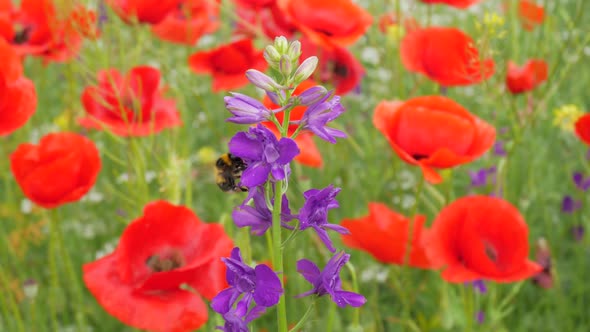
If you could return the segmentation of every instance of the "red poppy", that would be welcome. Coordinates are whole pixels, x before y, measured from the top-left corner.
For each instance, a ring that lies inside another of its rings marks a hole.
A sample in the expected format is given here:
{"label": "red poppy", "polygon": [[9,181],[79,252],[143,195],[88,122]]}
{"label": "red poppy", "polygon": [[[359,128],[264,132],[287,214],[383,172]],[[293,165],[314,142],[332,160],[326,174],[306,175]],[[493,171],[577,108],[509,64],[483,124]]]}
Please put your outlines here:
{"label": "red poppy", "polygon": [[410,71],[424,74],[430,79],[444,86],[454,86],[475,84],[490,77],[494,72],[494,63],[492,59],[488,59],[481,61],[478,51],[474,46],[473,40],[459,29],[438,27],[412,30],[404,36],[400,49],[402,61],[405,67]]}
{"label": "red poppy", "polygon": [[394,150],[402,160],[410,164],[420,166],[426,180],[432,183],[438,183],[442,181],[441,176],[432,168],[448,168],[469,162],[482,155],[493,145],[496,134],[494,127],[473,115],[455,101],[443,96],[425,96],[413,98],[405,102],[395,101],[383,101],[377,105],[373,119],[374,124],[378,130],[382,132]]}
{"label": "red poppy", "polygon": [[449,282],[463,282],[481,279],[492,280],[499,282],[515,282],[531,277],[542,270],[541,266],[528,259],[528,227],[517,209],[506,201],[499,198],[488,196],[470,196],[458,199],[443,209],[437,217],[432,226],[430,234],[426,242],[427,249],[430,259],[445,266],[442,277]]}
{"label": "red poppy", "polygon": [[155,68],[146,66],[132,68],[126,76],[122,76],[116,69],[105,70],[98,73],[98,85],[86,87],[82,95],[82,100],[87,116],[78,120],[83,127],[112,131],[115,135],[126,136],[145,136],[160,132],[164,129],[181,125],[180,115],[176,108],[174,100],[164,99],[163,94],[164,89],[159,87],[160,83],[160,71]]}
{"label": "red poppy", "polygon": [[242,19],[237,22],[236,28],[234,34],[252,38],[255,38],[261,29],[265,36],[272,39],[278,36],[284,36],[290,39],[297,30],[297,28],[288,17],[284,15],[274,0],[264,5],[243,5],[242,1],[238,1],[238,5],[236,9],[237,15]]}
{"label": "red poppy", "polygon": [[525,30],[531,31],[537,26],[543,23],[544,19],[544,10],[543,6],[537,4],[532,1],[528,0],[520,0],[518,8],[518,15]]}
{"label": "red poppy", "polygon": [[37,102],[35,87],[32,81],[23,76],[23,70],[20,58],[13,49],[7,42],[0,38],[0,136],[10,134],[25,124],[32,115],[34,114]]}
{"label": "red poppy", "polygon": [[[313,139],[313,133],[306,131],[302,131],[296,136],[295,141],[301,152],[293,159],[296,161],[304,165],[315,168],[321,168],[323,165],[323,159]],[[301,120],[307,108],[306,106],[297,106],[291,110],[289,117],[290,121],[294,121]],[[306,80],[297,86],[293,93],[294,97],[295,96],[312,87],[318,84],[311,80]],[[261,122],[278,137],[280,136],[279,131],[271,121]],[[263,100],[264,106],[270,109],[277,109],[279,106],[273,103],[266,95]],[[292,135],[298,127],[297,125],[289,125],[288,134]],[[276,113],[277,120],[282,124],[284,117],[284,112]]]}
{"label": "red poppy", "polygon": [[538,85],[546,81],[548,74],[548,70],[547,63],[542,60],[533,60],[528,61],[523,67],[519,67],[513,62],[509,60],[506,81],[508,89],[514,94],[522,93],[533,89]]}
{"label": "red poppy", "polygon": [[[128,325],[141,329],[156,331],[192,331],[202,326],[208,320],[208,309],[202,298],[210,300],[220,291],[227,287],[225,279],[225,267],[220,258],[230,255],[233,244],[221,225],[203,223],[188,207],[176,206],[164,201],[155,201],[145,206],[142,216],[130,223],[123,232],[118,245],[114,251],[104,257],[83,266],[83,279],[88,289],[107,312]],[[183,289],[182,284],[190,287],[191,291]]]}
{"label": "red poppy", "polygon": [[[12,14],[0,16],[0,36],[13,45],[18,54],[40,56],[46,61],[64,62],[70,59],[76,55],[82,44],[82,38],[78,30],[71,28],[76,16],[72,17],[72,13],[58,13],[52,0],[22,0],[19,10],[13,10]],[[73,11],[73,14],[79,13],[79,8]]]}
{"label": "red poppy", "polygon": [[322,83],[330,83],[335,86],[335,93],[339,95],[343,95],[349,92],[359,85],[365,70],[362,65],[347,48],[336,46],[329,49],[323,47],[312,43],[308,38],[301,39],[302,51],[301,61],[313,55],[318,56],[319,60],[318,67],[314,78]]}
{"label": "red poppy", "polygon": [[157,24],[152,26],[152,32],[161,39],[172,42],[181,44],[194,45],[204,34],[214,32],[219,25],[217,18],[219,14],[219,6],[217,2],[208,0],[186,0],[169,13],[162,21]]}
{"label": "red poppy", "polygon": [[372,15],[364,9],[360,7],[350,0],[277,0],[279,6],[286,16],[292,20],[294,25],[315,43],[331,49],[334,45],[345,47],[355,43],[366,31],[372,23]]}
{"label": "red poppy", "polygon": [[127,22],[132,22],[136,20],[140,23],[155,24],[159,23],[179,6],[184,0],[107,0],[107,2],[122,19]]}
{"label": "red poppy", "polygon": [[464,9],[480,1],[481,0],[420,0],[424,3],[431,4],[444,4],[455,7]]}
{"label": "red poppy", "polygon": [[28,143],[19,145],[17,149],[10,156],[12,173],[23,192],[30,200],[45,208],[53,208],[66,203],[77,201],[89,191],[96,181],[101,165],[99,153],[94,143],[86,137],[73,133],[53,133],[42,137],[38,145]]}
{"label": "red poppy", "polygon": [[[410,220],[402,215],[391,210],[384,204],[378,203],[368,203],[369,215],[356,219],[346,219],[341,222],[341,226],[345,227],[350,231],[350,235],[343,235],[342,238],[345,245],[368,252],[380,262],[394,264],[403,264],[408,244],[408,236]],[[429,230],[424,227],[425,217],[420,214],[414,218],[413,225],[411,251],[408,264],[415,267],[424,268],[435,268],[428,259],[424,248],[422,242]]]}
{"label": "red poppy", "polygon": [[586,113],[577,120],[575,124],[575,131],[578,137],[585,143],[589,145],[590,145],[590,113]]}
{"label": "red poppy", "polygon": [[237,89],[248,84],[245,72],[249,69],[256,69],[262,71],[266,70],[267,64],[263,56],[263,52],[255,49],[251,39],[242,39],[216,48],[208,51],[202,51],[192,54],[189,58],[189,67],[196,73],[207,73],[213,75],[213,91]]}

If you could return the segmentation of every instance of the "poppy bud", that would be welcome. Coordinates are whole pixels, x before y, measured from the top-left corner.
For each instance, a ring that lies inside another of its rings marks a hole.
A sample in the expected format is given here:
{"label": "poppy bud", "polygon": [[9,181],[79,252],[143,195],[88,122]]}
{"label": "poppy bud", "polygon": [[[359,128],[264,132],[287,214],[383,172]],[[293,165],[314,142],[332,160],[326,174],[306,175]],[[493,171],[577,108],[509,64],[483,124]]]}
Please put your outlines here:
{"label": "poppy bud", "polygon": [[316,56],[312,56],[303,61],[303,63],[298,67],[293,76],[293,83],[298,84],[311,76],[315,70],[318,64],[318,59]]}

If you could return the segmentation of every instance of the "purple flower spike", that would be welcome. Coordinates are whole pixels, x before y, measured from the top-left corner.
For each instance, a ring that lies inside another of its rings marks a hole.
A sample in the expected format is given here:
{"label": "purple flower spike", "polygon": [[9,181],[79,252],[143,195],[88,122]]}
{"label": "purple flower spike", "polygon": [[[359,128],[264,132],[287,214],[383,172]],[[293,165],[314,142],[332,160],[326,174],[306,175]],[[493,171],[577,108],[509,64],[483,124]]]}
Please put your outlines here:
{"label": "purple flower spike", "polygon": [[280,297],[283,293],[281,282],[276,273],[266,265],[260,264],[253,268],[243,263],[240,252],[240,249],[237,247],[232,250],[230,258],[222,258],[227,267],[226,279],[230,286],[218,293],[211,303],[213,310],[224,315],[229,312],[240,295],[244,295],[238,306],[242,304],[248,309],[253,298],[257,306],[266,307],[271,307],[278,303]]}
{"label": "purple flower spike", "polygon": [[485,313],[483,311],[479,311],[476,313],[476,317],[477,321],[479,324],[483,324],[485,320]]}
{"label": "purple flower spike", "polygon": [[345,110],[343,106],[341,105],[339,96],[335,96],[331,100],[326,101],[332,94],[328,93],[319,101],[315,104],[310,106],[305,112],[299,123],[305,129],[311,130],[314,133],[319,137],[333,144],[336,143],[336,137],[345,138],[346,134],[339,130],[327,127],[326,128],[327,123],[332,121],[341,115]]}
{"label": "purple flower spike", "polygon": [[480,279],[481,280],[476,280],[472,282],[473,288],[479,291],[479,293],[484,294],[487,292],[487,287],[485,283],[485,281]]}
{"label": "purple flower spike", "polygon": [[569,214],[570,214],[576,211],[581,208],[581,201],[574,200],[571,196],[566,195],[563,199],[562,204],[562,212]]}
{"label": "purple flower spike", "polygon": [[338,202],[335,197],[340,192],[341,188],[335,188],[331,185],[321,190],[317,189],[310,189],[304,193],[305,203],[299,212],[300,228],[302,230],[312,227],[326,246],[331,252],[335,252],[335,249],[327,233],[326,228],[337,232],[341,234],[349,234],[349,232],[346,228],[339,225],[328,223],[327,217],[328,213],[328,210],[339,207]]}
{"label": "purple flower spike", "polygon": [[590,188],[590,177],[585,179],[583,174],[579,172],[574,172],[572,176],[572,178],[577,188],[581,190],[586,191]]}
{"label": "purple flower spike", "polygon": [[268,120],[271,116],[272,112],[269,110],[259,101],[246,95],[238,93],[232,93],[232,97],[226,96],[224,99],[227,110],[231,112],[234,116],[227,119],[227,121],[239,124],[253,124]]}
{"label": "purple flower spike", "polygon": [[468,171],[471,178],[471,187],[480,187],[488,185],[488,176],[490,179],[489,183],[494,184],[495,182],[496,168],[497,167],[493,166],[489,168],[483,168],[476,171]]}
{"label": "purple flower spike", "polygon": [[271,173],[274,180],[283,180],[290,172],[289,162],[300,153],[299,149],[296,143],[292,139],[286,138],[277,139],[273,133],[265,127],[259,124],[257,127],[251,127],[248,132],[239,132],[229,141],[229,149],[231,153],[243,159],[248,166],[241,176],[241,185],[251,188],[256,187],[266,182]]}
{"label": "purple flower spike", "polygon": [[497,140],[494,144],[493,149],[493,153],[497,156],[506,156],[507,153],[504,147],[504,145],[503,141],[499,140]]}
{"label": "purple flower spike", "polygon": [[316,264],[311,261],[306,259],[302,259],[297,262],[297,271],[309,282],[313,285],[313,289],[296,297],[302,297],[314,294],[318,296],[322,296],[328,294],[331,296],[332,301],[336,303],[339,307],[344,307],[348,305],[355,307],[359,307],[366,303],[366,298],[359,294],[352,292],[342,290],[340,276],[339,278],[340,271],[351,257],[343,251],[334,255],[325,266],[322,272]]}
{"label": "purple flower spike", "polygon": [[248,313],[248,307],[244,301],[240,301],[234,310],[232,309],[223,315],[225,322],[224,326],[217,326],[215,330],[220,330],[226,332],[249,332],[248,323],[257,318],[264,313],[266,309],[265,307],[255,306]]}
{"label": "purple flower spike", "polygon": [[[272,213],[267,206],[263,187],[261,186],[254,189],[251,197],[253,201],[253,207],[245,204],[251,199],[247,198],[243,205],[237,207],[232,213],[232,217],[237,227],[246,227],[250,226],[252,234],[260,236],[264,234],[272,224]],[[283,227],[290,229],[294,228],[285,223],[293,219],[289,206],[289,203],[286,195],[283,195],[281,208],[282,207],[281,219]],[[274,204],[274,200],[271,200],[271,204]]]}
{"label": "purple flower spike", "polygon": [[583,225],[576,225],[572,226],[571,230],[573,237],[576,242],[581,242],[583,239],[585,231],[585,229]]}

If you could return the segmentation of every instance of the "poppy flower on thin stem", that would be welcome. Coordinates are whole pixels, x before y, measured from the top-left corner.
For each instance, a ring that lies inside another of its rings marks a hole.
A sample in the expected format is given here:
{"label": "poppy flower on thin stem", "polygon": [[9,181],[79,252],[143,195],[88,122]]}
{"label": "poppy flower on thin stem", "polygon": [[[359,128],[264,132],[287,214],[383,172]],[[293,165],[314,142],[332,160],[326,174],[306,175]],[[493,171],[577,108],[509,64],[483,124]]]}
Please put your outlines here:
{"label": "poppy flower on thin stem", "polygon": [[202,222],[190,209],[163,201],[156,201],[144,206],[143,215],[130,223],[125,229],[115,250],[111,253],[93,262],[83,265],[83,278],[87,287],[98,302],[107,312],[126,324],[141,329],[156,331],[192,331],[204,325],[208,319],[207,306],[202,298],[213,299],[218,292],[228,286],[225,280],[226,269],[220,258],[229,255],[233,247],[232,241],[219,224]]}
{"label": "poppy flower on thin stem", "polygon": [[429,230],[424,226],[425,216],[418,215],[412,220],[388,208],[385,204],[377,203],[368,203],[369,212],[367,216],[355,219],[346,219],[341,222],[341,226],[349,230],[350,234],[341,236],[345,245],[367,252],[380,262],[399,265],[403,265],[407,250],[409,227],[412,222],[412,240],[408,265],[421,268],[435,268],[426,255],[425,249],[422,243]]}
{"label": "poppy flower on thin stem", "polygon": [[542,270],[541,266],[529,260],[528,228],[523,218],[517,209],[505,200],[499,198],[487,196],[468,196],[456,200],[444,208],[436,218],[432,225],[430,234],[425,241],[427,252],[431,260],[445,266],[441,276],[446,281],[455,283],[479,280],[489,280],[499,282],[514,282],[529,278]]}
{"label": "poppy flower on thin stem", "polygon": [[163,40],[179,44],[192,45],[196,44],[201,37],[205,34],[214,32],[219,26],[219,21],[217,17],[219,14],[219,3],[216,1],[202,0],[184,0],[173,9],[159,22],[151,27],[153,34]]}
{"label": "poppy flower on thin stem", "polygon": [[155,24],[159,23],[163,20],[181,4],[184,0],[106,0],[111,7],[124,21],[128,23],[136,21],[140,23]]}
{"label": "poppy flower on thin stem", "polygon": [[492,59],[481,60],[479,53],[472,38],[459,29],[440,27],[430,27],[411,31],[404,36],[400,48],[401,60],[408,71],[420,73],[443,86],[460,86],[476,84],[488,78],[494,73],[495,65]]}
{"label": "poppy flower on thin stem", "polygon": [[458,103],[449,98],[441,96],[425,96],[413,98],[405,102],[397,101],[383,101],[377,105],[373,119],[374,125],[386,138],[397,155],[405,162],[420,167],[426,180],[435,184],[442,181],[442,177],[436,172],[434,168],[449,168],[472,161],[480,156],[493,146],[496,135],[495,128],[470,113]]}
{"label": "poppy flower on thin stem", "polygon": [[189,66],[192,71],[199,74],[209,74],[213,76],[213,91],[229,90],[240,88],[248,84],[248,80],[245,75],[247,69],[255,69],[261,71],[265,70],[267,66],[261,51],[256,50],[251,39],[242,39],[218,47],[210,50],[197,52],[191,55],[188,60]]}
{"label": "poppy flower on thin stem", "polygon": [[538,5],[534,2],[530,0],[519,0],[517,12],[522,24],[523,28],[528,31],[532,31],[535,27],[543,23],[545,16],[544,9],[542,5]]}
{"label": "poppy flower on thin stem", "polygon": [[42,137],[37,145],[27,143],[19,145],[10,157],[12,173],[23,192],[30,200],[45,208],[54,208],[64,204],[77,201],[83,197],[94,185],[101,167],[101,162],[98,150],[95,145],[90,139],[75,133],[52,133]]}
{"label": "poppy flower on thin stem", "polygon": [[37,96],[33,82],[24,76],[23,69],[20,58],[16,52],[7,42],[0,38],[0,94],[2,97],[0,104],[0,136],[8,135],[20,128],[28,121],[35,111],[37,103]]}
{"label": "poppy flower on thin stem", "polygon": [[104,70],[98,72],[98,84],[86,88],[81,97],[87,116],[77,120],[83,127],[101,130],[108,130],[119,136],[145,136],[157,133],[167,128],[180,126],[182,122],[174,100],[164,98],[163,94],[165,89],[160,86],[161,73],[158,69],[148,66],[140,66],[132,68],[125,76],[115,69]]}
{"label": "poppy flower on thin stem", "polygon": [[513,61],[509,61],[508,66],[508,70],[506,78],[506,84],[510,92],[514,94],[523,93],[532,90],[537,86],[547,80],[548,72],[548,67],[546,61],[533,59],[527,61],[522,67],[518,67]]}
{"label": "poppy flower on thin stem", "polygon": [[329,49],[335,46],[345,47],[353,44],[363,35],[372,23],[372,16],[364,9],[356,4],[351,0],[277,0],[279,6],[282,10],[284,14],[288,16],[295,26],[307,37],[311,39],[314,43],[319,44]]}

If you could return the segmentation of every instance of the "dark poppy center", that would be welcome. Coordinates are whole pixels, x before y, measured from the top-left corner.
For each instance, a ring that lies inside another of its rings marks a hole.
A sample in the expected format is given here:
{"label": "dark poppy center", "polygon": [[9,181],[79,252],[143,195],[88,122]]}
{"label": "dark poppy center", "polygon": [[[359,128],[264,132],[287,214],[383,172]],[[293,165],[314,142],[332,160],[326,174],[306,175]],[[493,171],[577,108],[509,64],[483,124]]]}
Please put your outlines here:
{"label": "dark poppy center", "polygon": [[412,157],[416,160],[418,161],[424,159],[428,158],[428,156],[427,155],[417,154],[413,154]]}
{"label": "dark poppy center", "polygon": [[498,257],[497,251],[496,250],[490,243],[486,242],[484,242],[484,247],[485,253],[488,257],[491,260],[495,262],[497,261]]}
{"label": "dark poppy center", "polygon": [[172,250],[169,254],[163,255],[154,254],[147,259],[145,263],[153,272],[161,272],[170,271],[181,267],[185,265],[185,261],[182,253],[178,250]]}
{"label": "dark poppy center", "polygon": [[31,31],[32,30],[30,26],[22,26],[18,25],[15,27],[15,31],[13,39],[13,43],[18,45],[26,43],[29,40]]}
{"label": "dark poppy center", "polygon": [[336,76],[343,77],[347,77],[349,73],[348,67],[341,63],[335,63],[333,70],[333,71]]}

